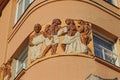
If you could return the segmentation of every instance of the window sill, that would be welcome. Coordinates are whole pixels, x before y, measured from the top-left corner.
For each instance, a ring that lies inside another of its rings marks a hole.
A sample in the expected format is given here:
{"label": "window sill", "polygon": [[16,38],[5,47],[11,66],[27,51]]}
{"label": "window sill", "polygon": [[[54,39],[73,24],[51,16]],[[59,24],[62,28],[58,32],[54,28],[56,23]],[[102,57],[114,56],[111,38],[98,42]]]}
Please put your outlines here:
{"label": "window sill", "polygon": [[120,73],[120,67],[114,65],[104,60],[97,57],[95,57],[95,61],[96,61],[112,69]]}

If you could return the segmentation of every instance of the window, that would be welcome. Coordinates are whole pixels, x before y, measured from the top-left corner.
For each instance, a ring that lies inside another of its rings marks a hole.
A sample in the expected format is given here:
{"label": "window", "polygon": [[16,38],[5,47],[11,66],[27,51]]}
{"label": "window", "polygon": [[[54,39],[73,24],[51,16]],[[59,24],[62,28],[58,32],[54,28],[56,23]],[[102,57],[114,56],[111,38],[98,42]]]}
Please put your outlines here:
{"label": "window", "polygon": [[90,74],[85,80],[118,80],[118,78],[117,77],[113,79],[105,79],[97,75]]}
{"label": "window", "polygon": [[112,0],[106,0],[107,2],[112,3]]}
{"label": "window", "polygon": [[107,2],[116,6],[118,6],[118,0],[104,0]]}
{"label": "window", "polygon": [[19,0],[17,4],[16,13],[16,15],[15,24],[17,21],[21,16],[27,8],[33,1],[34,0]]}
{"label": "window", "polygon": [[15,73],[16,75],[14,76],[17,76],[21,71],[27,67],[28,55],[28,47],[26,47],[18,57],[16,60],[16,69]]}
{"label": "window", "polygon": [[115,65],[117,65],[117,61],[116,63],[118,57],[117,56],[116,47],[115,46],[115,42],[114,42],[108,38],[102,35],[98,35],[94,33],[93,34],[94,48],[95,56],[100,58],[111,63]]}

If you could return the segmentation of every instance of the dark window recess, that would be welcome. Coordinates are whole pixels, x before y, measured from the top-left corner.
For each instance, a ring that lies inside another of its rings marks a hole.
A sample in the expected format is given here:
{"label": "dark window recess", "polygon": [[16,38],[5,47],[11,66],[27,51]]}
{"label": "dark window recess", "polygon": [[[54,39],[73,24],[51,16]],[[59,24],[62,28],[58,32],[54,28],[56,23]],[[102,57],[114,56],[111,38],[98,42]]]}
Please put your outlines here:
{"label": "dark window recess", "polygon": [[106,1],[112,4],[112,0],[104,0]]}

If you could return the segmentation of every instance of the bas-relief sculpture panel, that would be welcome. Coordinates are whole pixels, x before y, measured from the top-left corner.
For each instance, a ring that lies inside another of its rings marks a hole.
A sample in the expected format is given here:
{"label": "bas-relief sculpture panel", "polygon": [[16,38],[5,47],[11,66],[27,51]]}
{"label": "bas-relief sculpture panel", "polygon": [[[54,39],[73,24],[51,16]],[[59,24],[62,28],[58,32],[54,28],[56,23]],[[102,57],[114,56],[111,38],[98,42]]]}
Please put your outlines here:
{"label": "bas-relief sculpture panel", "polygon": [[[48,52],[49,51],[51,51],[51,55],[52,55],[56,54],[57,48],[58,50],[58,45],[61,45],[62,50],[67,54],[74,53],[80,54],[82,53],[90,55],[92,55],[90,48],[89,49],[88,45],[91,40],[91,28],[92,24],[86,21],[81,20],[77,20],[71,19],[67,18],[69,19],[64,20],[66,21],[61,21],[60,19],[53,19],[51,24],[48,24],[46,25],[44,30],[43,30],[41,25],[38,23],[34,25],[34,32],[30,35],[29,39],[29,43],[31,55],[31,61],[33,61],[38,58],[44,57]],[[43,42],[45,45],[45,47],[43,51],[42,52]],[[64,36],[63,40],[60,40],[61,35],[63,38]],[[66,24],[64,25],[60,25],[64,22]],[[43,31],[40,30],[42,29]]]}

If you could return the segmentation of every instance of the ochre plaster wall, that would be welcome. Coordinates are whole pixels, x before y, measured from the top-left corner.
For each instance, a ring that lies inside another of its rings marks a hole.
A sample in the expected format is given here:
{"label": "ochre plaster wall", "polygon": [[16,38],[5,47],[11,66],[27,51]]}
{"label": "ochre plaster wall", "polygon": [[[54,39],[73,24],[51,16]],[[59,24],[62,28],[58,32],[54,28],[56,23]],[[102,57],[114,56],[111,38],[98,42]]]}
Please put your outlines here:
{"label": "ochre plaster wall", "polygon": [[[46,25],[49,21],[52,21],[52,19],[57,18],[64,19],[68,18],[77,19],[82,19],[90,22],[97,25],[118,36],[120,36],[119,30],[120,26],[120,20],[107,13],[100,9],[94,6],[89,4],[82,1],[54,1],[56,2],[45,3],[39,5],[32,9],[30,13],[25,16],[24,14],[21,22],[20,20],[16,26],[14,27],[19,27],[19,29],[10,41],[9,40],[8,48],[7,59],[12,55],[23,41],[33,30],[33,28],[34,24],[39,23],[42,25]],[[36,0],[33,4],[34,5],[36,4]]]}
{"label": "ochre plaster wall", "polygon": [[5,55],[6,57],[7,49],[7,43],[8,45],[7,40],[8,36],[7,38],[8,34],[8,31],[10,18],[11,12],[11,1],[9,1],[9,2],[3,11],[1,16],[0,19],[0,65],[5,62],[3,61],[6,59]]}
{"label": "ochre plaster wall", "polygon": [[117,72],[95,61],[94,60],[94,59],[87,58],[78,56],[59,56],[61,57],[56,57],[48,59],[47,59],[36,64],[27,70],[25,74],[22,78],[22,79],[29,80],[39,80],[37,79],[46,80],[85,80],[85,78],[89,76],[91,74],[98,75],[102,77],[103,78],[108,79],[112,79],[116,77],[120,78],[120,73]]}
{"label": "ochre plaster wall", "polygon": [[[79,19],[85,20],[97,25],[119,37],[120,37],[120,31],[119,33],[120,27],[120,19],[117,18],[111,15],[104,11],[99,8],[85,2],[91,2],[87,0],[81,1],[83,0],[74,0],[76,1],[71,0],[67,0],[61,1],[63,0],[51,2],[52,0],[47,1],[50,3],[45,2],[38,5],[36,5],[40,2],[39,0],[35,0],[31,6],[28,9],[19,22],[14,25],[15,11],[15,8],[12,8],[13,4],[15,5],[15,3],[12,3],[13,0],[10,0],[10,1],[3,11],[2,17],[0,17],[0,28],[1,26],[0,33],[0,66],[4,61],[5,60],[6,61],[15,53],[18,48],[22,43],[29,35],[33,30],[34,24],[39,23],[42,25],[45,25],[53,19],[55,18],[66,19],[66,18]],[[119,78],[120,74],[113,70],[107,67],[96,62],[92,59],[85,58],[81,57],[70,56],[68,57],[58,57],[50,59],[47,60],[35,65],[29,69],[28,69],[26,73],[22,78],[23,78],[26,80],[36,80],[39,78],[42,80],[49,80],[47,79],[58,80],[83,80],[91,73],[98,75],[105,78],[113,78],[117,77]],[[114,10],[112,11],[117,11],[117,10],[113,8]],[[8,39],[8,43],[7,45],[7,41]],[[10,36],[13,35],[13,37]],[[26,13],[29,12],[28,14]],[[7,52],[7,56],[6,54]],[[68,74],[69,72],[69,76]]]}

